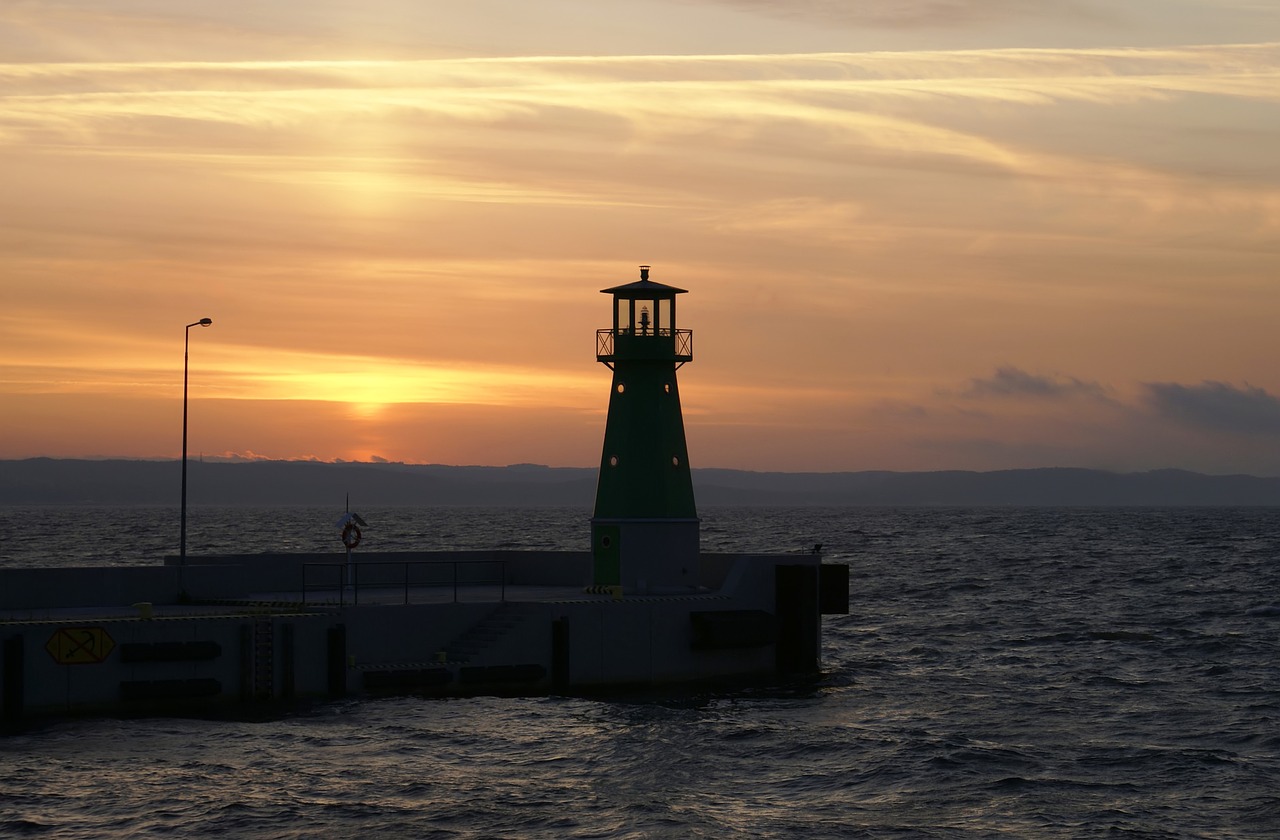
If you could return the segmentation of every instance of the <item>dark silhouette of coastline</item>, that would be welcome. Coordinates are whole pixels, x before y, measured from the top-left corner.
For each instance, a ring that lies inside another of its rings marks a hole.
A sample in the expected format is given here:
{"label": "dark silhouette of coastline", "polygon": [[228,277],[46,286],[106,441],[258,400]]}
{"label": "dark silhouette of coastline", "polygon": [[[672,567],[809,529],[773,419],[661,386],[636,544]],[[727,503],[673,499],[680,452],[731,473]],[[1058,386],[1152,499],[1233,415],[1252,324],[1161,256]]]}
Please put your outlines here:
{"label": "dark silhouette of coastline", "polygon": [[[692,470],[698,503],[710,506],[1280,506],[1280,478],[1239,475],[1218,476],[1171,469],[1134,473],[1064,468],[989,471],[777,473],[714,469]],[[596,484],[596,468],[555,468],[529,464],[497,467],[294,461],[205,462],[189,462],[189,503],[194,505],[251,506],[292,505],[334,506],[343,504],[347,493],[363,507],[404,505],[532,507],[541,506],[591,506]],[[33,459],[0,461],[0,505],[178,505],[180,461]]]}

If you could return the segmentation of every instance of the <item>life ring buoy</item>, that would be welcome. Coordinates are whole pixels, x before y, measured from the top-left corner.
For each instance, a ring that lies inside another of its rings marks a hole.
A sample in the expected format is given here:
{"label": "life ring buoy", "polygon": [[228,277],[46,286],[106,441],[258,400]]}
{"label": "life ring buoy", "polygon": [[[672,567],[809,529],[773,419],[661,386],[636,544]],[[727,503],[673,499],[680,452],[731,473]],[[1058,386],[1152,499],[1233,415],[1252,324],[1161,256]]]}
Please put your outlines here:
{"label": "life ring buoy", "polygon": [[362,533],[359,527],[353,522],[348,522],[342,530],[341,539],[343,543],[348,550],[356,548],[361,541]]}

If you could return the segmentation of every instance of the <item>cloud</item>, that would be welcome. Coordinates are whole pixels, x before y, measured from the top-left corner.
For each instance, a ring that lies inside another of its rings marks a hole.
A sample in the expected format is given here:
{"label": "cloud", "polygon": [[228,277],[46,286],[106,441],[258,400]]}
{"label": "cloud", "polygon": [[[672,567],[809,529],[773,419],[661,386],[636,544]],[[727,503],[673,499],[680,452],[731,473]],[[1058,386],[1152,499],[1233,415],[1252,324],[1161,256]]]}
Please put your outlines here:
{"label": "cloud", "polygon": [[202,454],[198,457],[200,461],[219,462],[229,462],[236,463],[273,460],[268,456],[262,455],[251,450],[247,450],[243,452],[227,451],[220,455],[206,455]]}
{"label": "cloud", "polygon": [[1191,386],[1166,382],[1144,383],[1147,403],[1164,417],[1192,426],[1217,431],[1272,436],[1280,436],[1280,398],[1263,389],[1245,385],[1241,387],[1218,381],[1205,381],[1200,384]]}
{"label": "cloud", "polygon": [[1030,0],[865,0],[855,3],[838,0],[717,0],[720,4],[770,16],[805,20],[840,26],[871,26],[895,29],[972,26],[1005,20],[1035,17],[1090,14],[1078,2],[1066,2],[1047,4]]}
{"label": "cloud", "polygon": [[961,396],[972,399],[995,398],[1033,398],[1058,399],[1076,396],[1086,396],[1107,401],[1106,389],[1097,382],[1087,382],[1071,377],[1048,376],[1032,374],[1012,366],[1005,366],[997,369],[990,378],[971,378],[970,386]]}

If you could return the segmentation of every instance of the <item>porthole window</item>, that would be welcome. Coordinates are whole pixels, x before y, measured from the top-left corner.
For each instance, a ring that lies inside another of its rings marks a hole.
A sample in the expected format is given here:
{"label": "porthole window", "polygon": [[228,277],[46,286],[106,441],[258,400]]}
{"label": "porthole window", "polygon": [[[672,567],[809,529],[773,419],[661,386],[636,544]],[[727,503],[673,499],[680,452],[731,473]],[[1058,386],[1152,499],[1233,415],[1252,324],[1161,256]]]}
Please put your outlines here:
{"label": "porthole window", "polygon": [[603,536],[601,539],[601,546],[606,549],[610,548],[612,543],[610,536]]}
{"label": "porthole window", "polygon": [[618,458],[615,454],[614,456],[610,456],[609,461],[610,466],[618,466]]}
{"label": "porthole window", "polygon": [[664,393],[671,393],[671,383],[664,383],[663,387]]}
{"label": "porthole window", "polygon": [[678,456],[673,456],[671,460],[673,467],[677,467],[681,464]]}
{"label": "porthole window", "polygon": [[617,393],[621,394],[625,392],[625,385],[622,383],[618,383],[616,387]]}

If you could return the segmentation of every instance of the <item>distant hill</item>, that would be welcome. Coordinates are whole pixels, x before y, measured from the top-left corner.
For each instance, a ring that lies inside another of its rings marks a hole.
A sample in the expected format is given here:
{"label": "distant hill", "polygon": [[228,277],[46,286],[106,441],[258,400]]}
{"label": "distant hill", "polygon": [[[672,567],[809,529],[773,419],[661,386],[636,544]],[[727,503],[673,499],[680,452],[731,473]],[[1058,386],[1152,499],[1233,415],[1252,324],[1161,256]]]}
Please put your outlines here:
{"label": "distant hill", "polygon": [[[1047,468],[994,471],[774,473],[695,468],[693,475],[698,504],[716,506],[1280,506],[1280,477],[1212,476],[1178,470],[1124,473],[1079,469]],[[193,505],[299,505],[334,506],[347,497],[362,507],[403,505],[426,506],[592,506],[597,475],[595,468],[556,468],[534,465],[495,467],[290,461],[216,462],[188,462],[188,504]],[[80,460],[38,458],[0,461],[0,505],[60,505],[69,504],[178,505],[180,491],[180,461]]]}

